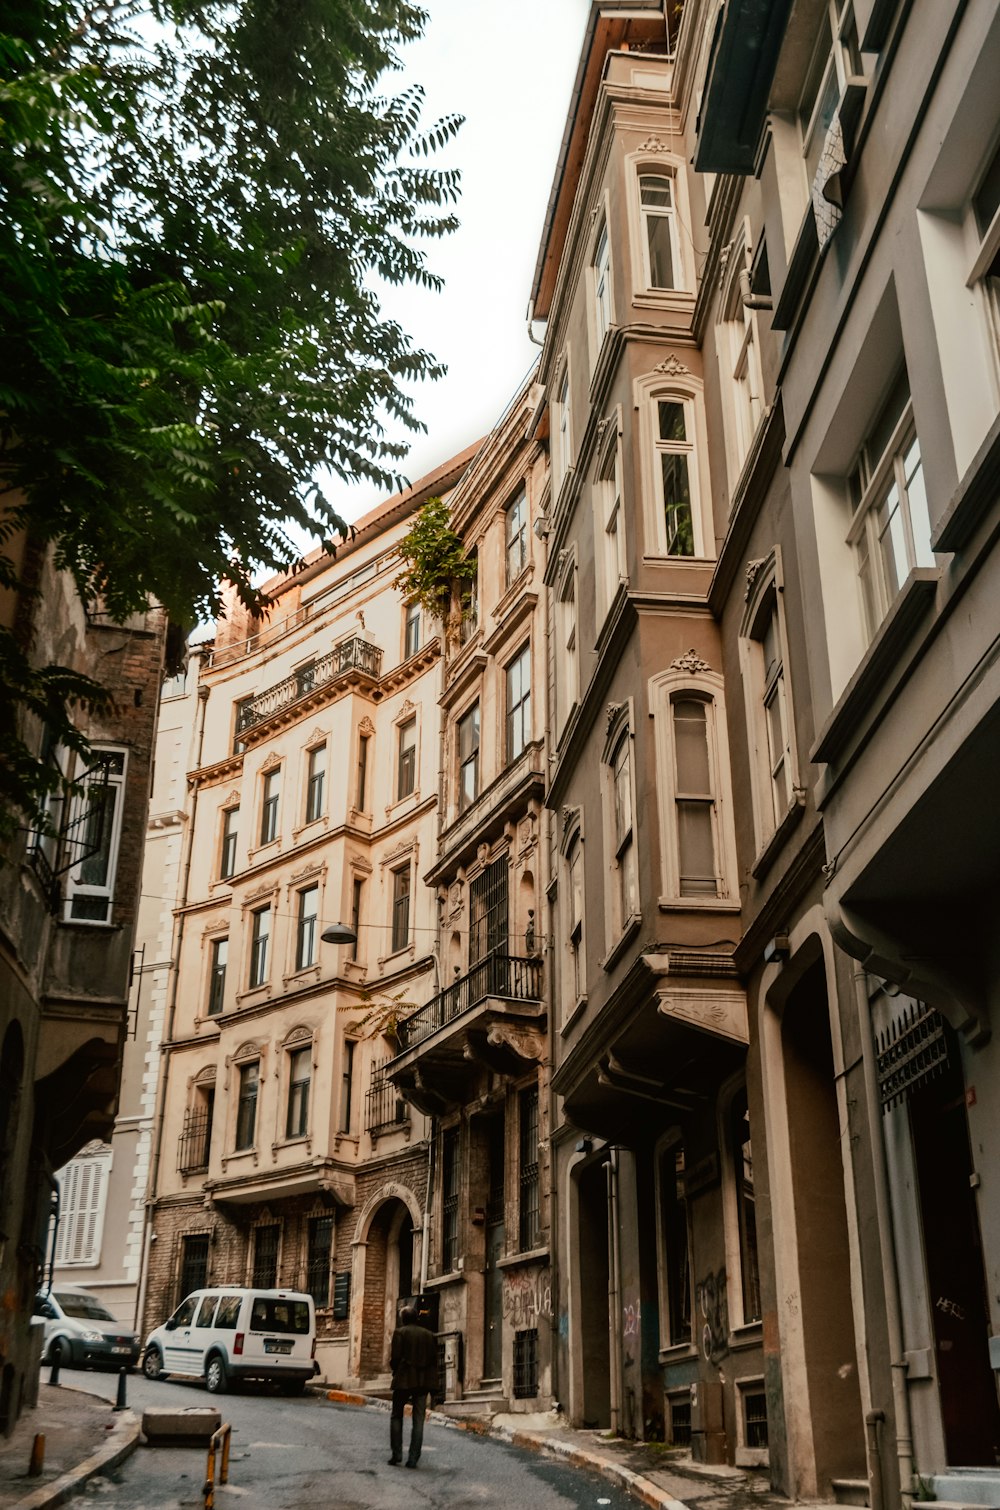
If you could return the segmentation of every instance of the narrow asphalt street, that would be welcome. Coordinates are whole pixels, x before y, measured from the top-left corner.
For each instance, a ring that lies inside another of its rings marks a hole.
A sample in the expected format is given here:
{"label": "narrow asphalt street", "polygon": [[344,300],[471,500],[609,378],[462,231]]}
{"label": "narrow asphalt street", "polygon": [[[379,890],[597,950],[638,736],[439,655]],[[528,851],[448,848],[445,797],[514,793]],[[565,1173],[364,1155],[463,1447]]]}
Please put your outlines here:
{"label": "narrow asphalt street", "polygon": [[[376,1408],[334,1404],[321,1397],[286,1400],[249,1385],[242,1393],[210,1397],[202,1387],[173,1380],[153,1383],[136,1373],[128,1378],[128,1405],[139,1417],[145,1407],[218,1406],[233,1430],[229,1485],[216,1487],[217,1510],[304,1510],[317,1505],[329,1510],[458,1510],[468,1507],[511,1505],[529,1510],[564,1510],[568,1506],[634,1510],[635,1501],[605,1480],[538,1455],[431,1422],[427,1423],[422,1459],[416,1472],[388,1466],[388,1413]],[[112,1510],[193,1510],[202,1505],[206,1452],[200,1449],[142,1447],[108,1477],[92,1479],[78,1498],[96,1501]],[[114,1399],[117,1380],[112,1373],[68,1371],[64,1381]]]}

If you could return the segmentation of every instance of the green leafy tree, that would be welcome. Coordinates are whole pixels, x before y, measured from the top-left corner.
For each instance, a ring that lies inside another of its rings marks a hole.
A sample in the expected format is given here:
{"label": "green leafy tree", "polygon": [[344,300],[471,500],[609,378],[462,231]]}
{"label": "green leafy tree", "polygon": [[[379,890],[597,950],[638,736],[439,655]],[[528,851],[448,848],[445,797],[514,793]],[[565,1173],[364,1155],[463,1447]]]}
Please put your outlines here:
{"label": "green leafy tree", "polygon": [[467,585],[475,577],[476,567],[474,558],[470,557],[452,524],[449,506],[441,497],[432,497],[423,504],[398,548],[405,565],[393,584],[421,604],[430,615],[441,620],[450,636],[454,636],[459,628],[467,597]]}
{"label": "green leafy tree", "polygon": [[[387,436],[387,425],[419,430],[406,385],[443,370],[380,310],[375,283],[438,285],[420,243],[453,229],[458,177],[425,162],[461,125],[454,115],[421,130],[422,92],[414,87],[392,98],[380,83],[427,19],[409,0],[7,0],[0,23],[0,587],[21,588],[8,543],[23,530],[73,577],[84,602],[95,599],[118,621],[157,598],[177,624],[218,613],[225,580],[258,612],[267,609],[252,581],[260,568],[281,569],[295,556],[284,522],[329,539],[347,529],[316,483],[326,473],[396,489],[405,446]],[[23,750],[1,748],[2,795],[23,813],[38,801]],[[2,690],[8,712],[25,705],[15,677]],[[55,681],[46,691],[57,701],[71,689]],[[0,648],[0,671],[18,659]]]}

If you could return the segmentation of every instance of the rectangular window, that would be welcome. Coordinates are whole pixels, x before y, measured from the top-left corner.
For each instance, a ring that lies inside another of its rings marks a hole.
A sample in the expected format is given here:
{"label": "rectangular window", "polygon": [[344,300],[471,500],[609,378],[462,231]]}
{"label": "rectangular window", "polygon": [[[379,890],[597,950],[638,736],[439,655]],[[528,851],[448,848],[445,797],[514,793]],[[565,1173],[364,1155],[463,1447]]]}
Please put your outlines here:
{"label": "rectangular window", "polygon": [[558,728],[562,729],[579,696],[577,645],[576,564],[574,560],[568,567],[558,592],[556,613],[560,669],[556,679],[556,688],[558,715]]}
{"label": "rectangular window", "polygon": [[352,885],[351,926],[356,938],[348,947],[348,958],[354,960],[358,959],[364,886],[364,879],[355,876]]}
{"label": "rectangular window", "polygon": [[596,244],[593,262],[596,351],[599,351],[611,323],[611,288],[610,245],[606,220],[602,222]]}
{"label": "rectangular window", "polygon": [[358,743],[358,756],[356,794],[356,807],[359,812],[367,812],[367,784],[369,745],[371,736],[365,733],[360,733]]}
{"label": "rectangular window", "polygon": [[528,515],[526,495],[523,490],[507,508],[505,520],[506,556],[506,583],[508,587],[518,578],[527,565],[528,555]]}
{"label": "rectangular window", "polygon": [[571,990],[571,1008],[585,993],[585,967],[583,951],[583,848],[580,836],[576,834],[570,844],[566,854],[566,870],[568,901],[568,944]]}
{"label": "rectangular window", "polygon": [[627,729],[622,734],[613,750],[610,764],[613,795],[613,822],[616,866],[618,875],[618,922],[621,929],[638,910],[636,883],[631,768],[631,735]]}
{"label": "rectangular window", "polygon": [[240,810],[238,806],[224,810],[220,864],[220,879],[229,879],[235,874],[236,867],[239,815]]}
{"label": "rectangular window", "polygon": [[207,1007],[207,1015],[218,1015],[223,1011],[228,953],[228,937],[212,940],[211,945],[211,953],[209,973],[209,987]]}
{"label": "rectangular window", "polygon": [[739,1384],[742,1408],[744,1432],[744,1443],[747,1448],[765,1449],[769,1446],[766,1393],[759,1381],[755,1386]]}
{"label": "rectangular window", "polygon": [[183,1129],[179,1139],[178,1156],[178,1172],[185,1174],[208,1171],[214,1115],[215,1092],[213,1086],[197,1087],[194,1105],[185,1109]]}
{"label": "rectangular window", "polygon": [[693,446],[685,403],[677,399],[661,399],[656,401],[657,425],[655,444],[657,456],[657,484],[660,490],[665,528],[666,555],[688,557],[695,555],[691,488],[690,465]]}
{"label": "rectangular window", "polygon": [[[255,1227],[254,1232],[252,1274],[252,1284],[254,1288],[269,1289],[275,1288],[277,1284],[280,1237],[280,1225],[276,1223]],[[255,1316],[252,1320],[252,1324],[263,1329],[264,1318]]]}
{"label": "rectangular window", "polygon": [[327,748],[325,744],[310,750],[308,757],[307,788],[305,821],[310,824],[322,816],[325,810],[325,782],[327,758]]}
{"label": "rectangular window", "polygon": [[304,889],[298,893],[298,901],[296,943],[296,969],[301,970],[313,966],[317,961],[319,887],[315,885]]}
{"label": "rectangular window", "polygon": [[72,798],[69,823],[64,835],[66,859],[75,861],[68,873],[66,916],[67,920],[90,923],[110,923],[120,842],[127,753],[123,751],[95,751],[96,763],[82,778],[83,790]]}
{"label": "rectangular window", "polygon": [[660,1202],[667,1296],[667,1315],[670,1345],[690,1343],[692,1336],[691,1280],[685,1182],[685,1161],[683,1145],[675,1144],[662,1155],[660,1166]]}
{"label": "rectangular window", "polygon": [[679,248],[678,244],[675,199],[675,180],[668,174],[642,173],[639,179],[640,210],[643,223],[643,241],[644,267],[647,287],[654,289],[672,290],[681,288]]}
{"label": "rectangular window", "polygon": [[789,747],[789,730],[778,612],[776,602],[765,622],[759,644],[762,679],[763,719],[766,737],[772,825],[775,829],[782,820],[792,797],[791,763]]}
{"label": "rectangular window", "polygon": [[745,1087],[735,1097],[731,1106],[730,1119],[739,1229],[742,1290],[743,1325],[762,1318],[750,1121],[747,1094]]}
{"label": "rectangular window", "polygon": [[312,1046],[298,1049],[289,1054],[289,1082],[286,1127],[286,1138],[304,1137],[308,1132],[310,1091],[312,1062]]}
{"label": "rectangular window", "polygon": [[409,942],[410,932],[411,867],[409,863],[391,872],[392,884],[391,952],[395,953],[406,948]]}
{"label": "rectangular window", "polygon": [[671,704],[675,759],[675,798],[679,859],[680,896],[718,896],[718,870],[715,833],[715,812],[716,800],[709,743],[709,733],[705,702],[697,698],[678,697]]}
{"label": "rectangular window", "polygon": [[343,1133],[350,1133],[352,1129],[353,1107],[354,1067],[356,1040],[345,1037],[341,1086],[341,1096],[339,1130]]}
{"label": "rectangular window", "polygon": [[409,796],[414,792],[416,784],[416,718],[411,718],[399,727],[398,736],[398,766],[397,801]]}
{"label": "rectangular window", "polygon": [[421,619],[420,606],[418,602],[413,602],[407,605],[405,615],[404,644],[404,659],[408,659],[417,653],[420,647],[421,627]]}
{"label": "rectangular window", "polygon": [[330,1287],[334,1232],[334,1216],[322,1215],[309,1218],[307,1232],[307,1263],[306,1290],[312,1297],[317,1308],[327,1308],[330,1304]]}
{"label": "rectangular window", "polygon": [[985,297],[995,348],[1000,337],[1000,147],[995,152],[980,181],[979,186],[972,199],[975,238],[977,249],[972,278],[982,289]]}
{"label": "rectangular window", "polygon": [[252,927],[249,984],[250,989],[258,987],[266,982],[268,970],[268,953],[271,919],[271,908],[267,906],[252,912]]}
{"label": "rectangular window", "polygon": [[624,520],[622,505],[621,460],[617,443],[604,460],[600,470],[595,499],[595,511],[600,537],[598,541],[598,578],[601,612],[607,614],[621,583],[627,577]]}
{"label": "rectangular window", "polygon": [[811,186],[816,176],[830,127],[841,103],[849,79],[864,77],[852,0],[824,0],[822,21],[798,107],[798,115],[807,184]]}
{"label": "rectangular window", "polygon": [[521,1091],[519,1098],[519,1246],[522,1252],[538,1248],[540,1241],[539,1166],[539,1102],[537,1086]]}
{"label": "rectangular window", "polygon": [[238,1098],[235,1149],[238,1151],[253,1148],[255,1139],[260,1067],[258,1061],[239,1066]]}
{"label": "rectangular window", "polygon": [[570,466],[572,458],[572,427],[570,382],[568,365],[562,375],[559,386],[558,396],[554,418],[555,426],[552,466],[553,479],[552,483],[553,497],[557,495],[562,479]]}
{"label": "rectangular window", "polygon": [[278,823],[281,773],[279,768],[268,773],[263,779],[260,838],[260,844],[265,845],[275,840],[278,835]]}
{"label": "rectangular window", "polygon": [[530,645],[526,645],[506,670],[506,760],[509,765],[522,754],[532,738],[530,686]]}
{"label": "rectangular window", "polygon": [[182,1239],[182,1257],[179,1279],[179,1300],[206,1286],[208,1272],[209,1238],[207,1234],[186,1235]]}
{"label": "rectangular window", "polygon": [[514,1398],[531,1398],[538,1394],[538,1331],[536,1327],[515,1332],[514,1341],[513,1374]]}
{"label": "rectangular window", "polygon": [[854,516],[849,535],[855,554],[868,638],[872,638],[887,614],[909,572],[916,567],[933,567],[936,563],[930,547],[931,527],[918,438],[914,426],[907,374],[904,367],[863,446],[849,480]]}
{"label": "rectangular window", "polygon": [[478,702],[459,719],[457,728],[459,776],[458,797],[458,812],[462,812],[475,801],[479,794],[480,764],[480,707]]}
{"label": "rectangular window", "polygon": [[472,550],[468,558],[474,568],[472,574],[463,584],[463,613],[461,627],[461,641],[463,645],[473,638],[479,626],[479,596],[478,553]]}
{"label": "rectangular window", "polygon": [[443,1133],[442,1162],[442,1272],[451,1273],[457,1269],[459,1228],[458,1224],[459,1202],[459,1128],[450,1128]]}

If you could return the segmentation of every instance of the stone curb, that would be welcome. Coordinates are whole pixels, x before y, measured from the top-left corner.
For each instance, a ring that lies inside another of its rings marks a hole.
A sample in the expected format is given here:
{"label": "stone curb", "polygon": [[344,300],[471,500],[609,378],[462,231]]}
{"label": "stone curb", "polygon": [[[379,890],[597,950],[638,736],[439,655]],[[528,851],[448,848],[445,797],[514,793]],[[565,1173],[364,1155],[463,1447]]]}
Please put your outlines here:
{"label": "stone curb", "polygon": [[85,1482],[98,1474],[114,1468],[132,1453],[139,1446],[140,1432],[139,1421],[131,1410],[120,1411],[105,1441],[100,1448],[79,1464],[48,1484],[44,1485],[15,1502],[11,1510],[45,1510],[63,1503]]}
{"label": "stone curb", "polygon": [[[644,1476],[612,1460],[556,1438],[492,1425],[474,1418],[455,1418],[431,1409],[426,1419],[440,1425],[496,1440],[515,1447],[556,1457],[572,1466],[587,1469],[617,1484],[651,1510],[690,1510],[685,1503],[675,1498]],[[381,1398],[327,1389],[324,1397],[335,1402],[377,1407],[387,1412],[390,1408],[390,1402]]]}

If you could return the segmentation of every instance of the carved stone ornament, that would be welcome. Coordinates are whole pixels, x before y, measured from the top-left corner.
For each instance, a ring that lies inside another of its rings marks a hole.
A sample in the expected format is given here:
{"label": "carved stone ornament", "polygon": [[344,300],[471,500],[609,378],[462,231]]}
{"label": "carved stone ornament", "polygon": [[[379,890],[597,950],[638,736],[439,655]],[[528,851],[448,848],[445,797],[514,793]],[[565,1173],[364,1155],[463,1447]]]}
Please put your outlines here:
{"label": "carved stone ornament", "polygon": [[243,1060],[254,1059],[261,1057],[261,1050],[258,1044],[252,1042],[248,1042],[241,1045],[232,1057],[232,1062],[239,1062]]}
{"label": "carved stone ornament", "polygon": [[672,354],[654,367],[653,372],[675,377],[691,376],[690,369],[673,354]]}
{"label": "carved stone ornament", "polygon": [[99,1140],[93,1140],[83,1147],[75,1157],[79,1159],[101,1155],[107,1155],[109,1152],[108,1146]]}
{"label": "carved stone ornament", "polygon": [[383,858],[383,865],[392,863],[407,854],[411,853],[415,848],[413,839],[401,839],[392,850],[388,851]]}
{"label": "carved stone ornament", "polygon": [[261,767],[261,772],[266,773],[272,770],[281,764],[281,758],[276,752],[272,752],[265,761]]}
{"label": "carved stone ornament", "polygon": [[599,453],[603,450],[609,430],[615,422],[615,416],[607,416],[598,423],[596,438],[596,445],[595,449]]}
{"label": "carved stone ornament", "polygon": [[295,871],[289,876],[289,884],[294,885],[303,880],[321,875],[324,868],[322,861],[317,861],[306,865]]}
{"label": "carved stone ornament", "polygon": [[400,709],[397,721],[403,720],[412,714],[416,712],[416,705],[410,699],[406,699]]}
{"label": "carved stone ornament", "polygon": [[325,743],[329,733],[317,727],[311,733],[306,742],[306,748],[311,749]]}
{"label": "carved stone ornament", "polygon": [[312,1032],[307,1028],[303,1026],[299,1026],[290,1031],[287,1035],[284,1041],[286,1045],[292,1045],[300,1042],[304,1043],[312,1041]]}
{"label": "carved stone ornament", "polygon": [[579,816],[579,807],[564,806],[562,810],[562,820],[563,832],[565,833],[573,822]]}
{"label": "carved stone ornament", "polygon": [[668,150],[668,146],[660,137],[653,133],[646,138],[639,146],[639,151],[653,153],[660,152],[664,152]]}
{"label": "carved stone ornament", "polygon": [[449,894],[449,904],[452,915],[459,911],[462,905],[462,887],[460,882],[456,881],[452,883]]}
{"label": "carved stone ornament", "polygon": [[215,1065],[211,1065],[203,1068],[194,1077],[192,1083],[202,1085],[215,1082],[217,1075],[217,1069]]}
{"label": "carved stone ornament", "polygon": [[745,600],[749,600],[753,591],[756,578],[766,563],[768,557],[748,560],[746,567],[746,585]]}
{"label": "carved stone ornament", "polygon": [[375,731],[375,726],[371,719],[367,715],[360,720],[358,727],[359,733],[369,736],[373,735]]}
{"label": "carved stone ornament", "polygon": [[518,835],[519,845],[523,852],[534,843],[535,836],[535,821],[533,815],[529,815],[520,822]]}
{"label": "carved stone ornament", "polygon": [[487,1042],[491,1047],[508,1048],[524,1061],[539,1061],[543,1058],[545,1045],[543,1035],[530,1028],[523,1028],[507,1024],[494,1024],[488,1029]]}
{"label": "carved stone ornament", "polygon": [[211,918],[206,921],[202,929],[202,937],[207,938],[217,934],[221,931],[225,931],[229,925],[229,920],[227,914],[222,914]]}
{"label": "carved stone ornament", "polygon": [[687,653],[671,662],[670,670],[679,670],[694,675],[710,671],[711,667],[708,663],[698,656],[693,646]]}
{"label": "carved stone ornament", "polygon": [[240,806],[241,797],[239,789],[235,789],[228,794],[222,805],[222,809],[226,809]]}
{"label": "carved stone ornament", "polygon": [[625,708],[625,703],[612,703],[607,706],[606,713],[606,733],[610,733],[613,726]]}
{"label": "carved stone ornament", "polygon": [[484,843],[478,846],[477,853],[477,861],[481,866],[485,866],[488,860],[489,854],[489,848],[488,844]]}
{"label": "carved stone ornament", "polygon": [[273,896],[273,887],[271,883],[267,883],[258,887],[254,890],[246,895],[244,899],[244,907],[248,906],[265,898],[269,898]]}

